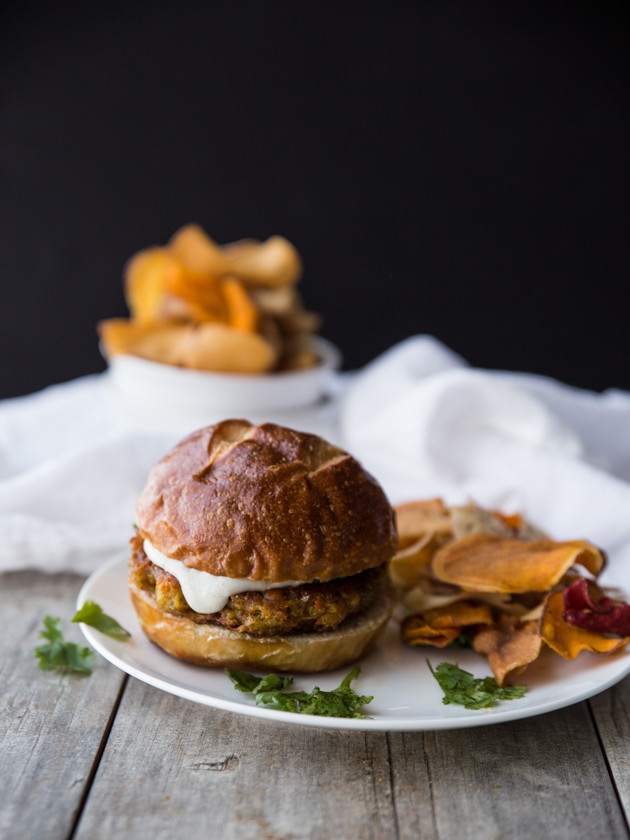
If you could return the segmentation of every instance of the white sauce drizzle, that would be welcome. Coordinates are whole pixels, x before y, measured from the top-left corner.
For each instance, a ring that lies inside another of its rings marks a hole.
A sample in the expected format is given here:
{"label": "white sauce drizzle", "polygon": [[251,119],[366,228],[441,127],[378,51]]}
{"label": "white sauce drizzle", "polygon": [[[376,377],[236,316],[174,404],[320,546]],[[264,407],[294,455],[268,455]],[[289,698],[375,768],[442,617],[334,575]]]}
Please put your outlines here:
{"label": "white sauce drizzle", "polygon": [[301,586],[304,582],[294,581],[271,582],[218,576],[185,566],[183,562],[166,556],[153,547],[149,540],[145,539],[143,545],[145,553],[151,562],[174,576],[180,584],[184,598],[193,611],[204,614],[211,614],[222,610],[231,595],[249,591],[265,591],[270,589]]}

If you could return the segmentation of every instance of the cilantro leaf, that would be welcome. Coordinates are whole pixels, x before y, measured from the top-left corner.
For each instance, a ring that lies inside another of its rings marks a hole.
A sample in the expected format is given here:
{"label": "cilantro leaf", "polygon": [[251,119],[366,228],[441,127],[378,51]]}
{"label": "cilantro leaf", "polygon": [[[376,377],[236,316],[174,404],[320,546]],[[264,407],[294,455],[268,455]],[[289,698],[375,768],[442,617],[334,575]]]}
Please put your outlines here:
{"label": "cilantro leaf", "polygon": [[39,661],[39,667],[44,670],[59,670],[65,672],[70,671],[88,675],[91,674],[94,660],[94,653],[89,647],[82,647],[74,643],[66,641],[63,636],[60,619],[46,616],[43,621],[45,628],[40,634],[48,643],[35,648],[34,652]]}
{"label": "cilantro leaf", "polygon": [[251,674],[235,669],[226,668],[225,673],[233,683],[236,689],[244,693],[255,693],[257,688],[262,679]]}
{"label": "cilantro leaf", "polygon": [[494,677],[476,678],[470,673],[450,663],[442,663],[434,670],[430,663],[427,659],[428,666],[444,693],[443,704],[462,704],[465,708],[477,710],[495,707],[498,701],[522,698],[528,688],[524,685],[518,685],[499,687]]}
{"label": "cilantro leaf", "polygon": [[84,623],[113,638],[124,641],[132,635],[124,628],[112,617],[103,612],[102,608],[95,601],[87,600],[72,619],[73,623]]}
{"label": "cilantro leaf", "polygon": [[506,700],[519,699],[524,696],[524,695],[528,688],[524,685],[520,684],[521,685],[511,685],[498,688],[496,692],[496,696],[498,700]]}
{"label": "cilantro leaf", "polygon": [[317,686],[309,693],[304,691],[284,692],[293,680],[292,676],[281,677],[271,674],[261,678],[235,669],[226,669],[226,674],[233,682],[237,690],[254,695],[256,705],[282,711],[332,717],[355,718],[366,718],[359,710],[372,701],[374,697],[358,695],[351,687],[351,682],[360,674],[360,669],[356,666],[342,681],[338,687],[330,691],[323,691]]}
{"label": "cilantro leaf", "polygon": [[236,689],[244,693],[259,693],[267,691],[281,690],[287,687],[294,678],[290,676],[280,677],[274,674],[270,674],[260,678],[239,670],[226,668],[225,671],[234,684]]}

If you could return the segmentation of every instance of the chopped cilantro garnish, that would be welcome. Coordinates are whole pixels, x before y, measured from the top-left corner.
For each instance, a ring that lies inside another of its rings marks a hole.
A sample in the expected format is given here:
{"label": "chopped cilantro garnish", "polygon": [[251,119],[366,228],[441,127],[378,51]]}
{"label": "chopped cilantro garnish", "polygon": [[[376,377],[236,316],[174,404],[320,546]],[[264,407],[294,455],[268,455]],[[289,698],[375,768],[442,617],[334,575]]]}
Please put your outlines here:
{"label": "chopped cilantro garnish", "polygon": [[44,670],[51,670],[70,671],[88,675],[91,674],[94,660],[94,652],[89,648],[80,646],[75,643],[67,642],[62,635],[60,619],[46,616],[43,622],[46,629],[39,634],[49,642],[36,648],[34,652],[39,661],[39,667]]}
{"label": "chopped cilantro garnish", "polygon": [[293,676],[279,676],[271,674],[261,678],[238,670],[226,669],[226,674],[232,681],[236,689],[245,693],[253,694],[257,705],[281,711],[332,717],[349,718],[366,718],[359,710],[372,701],[374,697],[358,695],[349,685],[359,675],[360,669],[356,666],[344,679],[338,687],[330,691],[323,691],[317,686],[309,693],[303,691],[293,692],[284,692],[293,680]]}
{"label": "chopped cilantro garnish", "polygon": [[103,612],[102,608],[95,601],[87,600],[75,615],[72,620],[73,623],[81,622],[88,625],[107,635],[117,639],[123,641],[129,638],[132,635],[118,623],[115,619]]}
{"label": "chopped cilantro garnish", "polygon": [[427,659],[428,666],[444,693],[443,704],[461,704],[468,709],[478,710],[495,707],[498,701],[522,698],[528,688],[524,685],[518,685],[499,687],[494,677],[476,678],[470,673],[450,663],[442,663],[434,670],[430,663]]}

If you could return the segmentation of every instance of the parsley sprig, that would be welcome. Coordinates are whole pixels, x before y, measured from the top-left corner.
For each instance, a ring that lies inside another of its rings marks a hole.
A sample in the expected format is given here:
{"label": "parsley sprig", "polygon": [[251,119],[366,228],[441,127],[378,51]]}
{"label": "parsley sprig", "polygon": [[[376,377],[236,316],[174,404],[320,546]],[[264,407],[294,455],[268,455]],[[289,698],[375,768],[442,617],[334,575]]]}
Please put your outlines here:
{"label": "parsley sprig", "polygon": [[[40,668],[44,670],[59,670],[63,672],[74,672],[86,675],[91,674],[95,656],[91,649],[66,640],[61,629],[61,619],[47,616],[43,620],[45,629],[39,634],[48,642],[33,649]],[[85,623],[105,634],[125,642],[132,635],[112,617],[106,614],[98,604],[93,601],[86,601],[72,619],[74,623]]]}
{"label": "parsley sprig", "polygon": [[74,623],[83,623],[93,627],[99,631],[116,639],[123,641],[127,640],[131,635],[128,631],[119,624],[117,620],[105,613],[100,606],[95,601],[87,600],[74,616],[71,621]]}
{"label": "parsley sprig", "polygon": [[444,692],[443,704],[458,704],[473,710],[485,709],[495,707],[498,701],[522,698],[528,688],[524,685],[516,685],[499,687],[494,677],[476,678],[472,674],[450,663],[442,663],[434,670],[429,660],[427,660],[428,667]]}
{"label": "parsley sprig", "polygon": [[342,681],[338,687],[330,691],[323,691],[317,686],[311,691],[285,692],[293,680],[293,676],[280,676],[270,674],[260,678],[248,673],[233,669],[226,669],[226,673],[238,691],[254,695],[256,705],[286,712],[344,718],[366,718],[360,709],[372,701],[374,697],[358,695],[351,687],[351,682],[359,676],[360,668],[356,666]]}
{"label": "parsley sprig", "polygon": [[34,649],[35,654],[39,661],[39,667],[44,670],[59,670],[63,672],[75,672],[87,675],[91,674],[95,656],[93,651],[87,647],[82,647],[75,643],[66,641],[61,630],[61,620],[47,615],[43,621],[45,628],[40,634],[48,642]]}

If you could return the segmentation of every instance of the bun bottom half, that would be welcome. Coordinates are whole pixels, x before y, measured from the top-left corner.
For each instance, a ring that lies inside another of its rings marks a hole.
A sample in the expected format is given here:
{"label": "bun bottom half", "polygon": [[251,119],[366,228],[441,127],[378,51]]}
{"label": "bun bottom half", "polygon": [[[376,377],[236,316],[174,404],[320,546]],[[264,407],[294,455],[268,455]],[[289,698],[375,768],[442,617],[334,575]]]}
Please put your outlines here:
{"label": "bun bottom half", "polygon": [[337,629],[323,633],[301,634],[265,637],[254,637],[217,625],[196,623],[189,618],[169,613],[159,608],[152,594],[130,582],[131,599],[143,631],[150,640],[174,657],[193,664],[214,667],[249,667],[261,670],[311,673],[335,669],[356,661],[369,651],[386,625],[393,611],[395,598],[392,590],[385,588],[367,610],[348,619]]}

